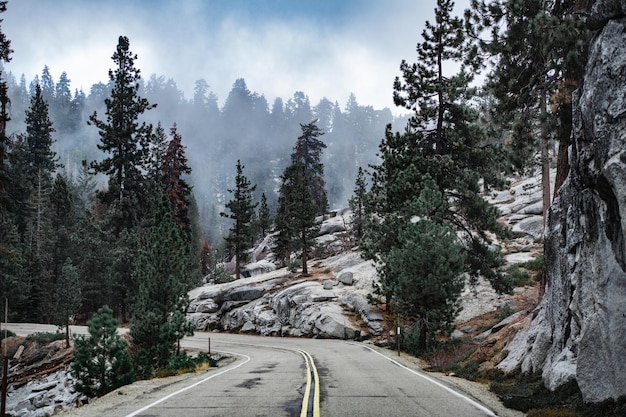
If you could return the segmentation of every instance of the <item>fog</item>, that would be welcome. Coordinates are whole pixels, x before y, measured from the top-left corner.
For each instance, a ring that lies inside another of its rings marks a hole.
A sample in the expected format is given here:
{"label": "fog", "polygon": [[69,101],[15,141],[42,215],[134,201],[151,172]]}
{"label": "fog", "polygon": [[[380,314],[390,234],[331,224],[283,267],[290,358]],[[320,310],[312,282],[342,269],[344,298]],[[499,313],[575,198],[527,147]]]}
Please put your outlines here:
{"label": "fog", "polygon": [[[176,80],[179,89],[191,98],[196,80],[205,79],[223,104],[235,79],[244,78],[252,89],[263,93],[270,103],[277,97],[287,98],[297,91],[305,91],[314,104],[325,97],[344,103],[352,92],[362,102],[380,109],[388,107],[396,113],[391,96],[392,83],[402,59],[413,59],[425,20],[432,18],[436,0],[340,0],[227,0],[156,0],[109,0],[105,2],[97,0],[10,0],[3,16],[3,31],[12,42],[13,58],[6,68],[18,77],[24,73],[29,82],[47,64],[57,76],[65,70],[72,80],[72,86],[88,93],[93,83],[106,82],[112,56],[119,35],[129,36],[133,52],[138,54],[137,64],[146,78],[155,73]],[[457,1],[459,14],[469,4],[468,0]]]}
{"label": "fog", "polygon": [[[191,180],[206,229],[220,232],[219,215],[232,184],[238,158],[245,166],[244,173],[257,187],[257,199],[264,192],[272,209],[276,202],[279,177],[288,161],[302,124],[316,119],[326,134],[320,138],[328,145],[323,158],[330,207],[344,207],[352,192],[358,168],[378,162],[376,153],[386,125],[393,122],[396,129],[402,129],[406,122],[406,113],[392,104],[392,85],[402,59],[413,60],[425,19],[432,19],[435,1],[392,0],[387,3],[373,0],[317,1],[294,2],[285,0],[244,1],[152,1],[12,0],[3,16],[3,31],[12,42],[12,61],[6,64],[12,119],[6,129],[10,135],[25,131],[24,116],[35,83],[47,82],[51,118],[55,125],[54,146],[68,174],[75,175],[82,160],[96,160],[104,157],[97,148],[99,131],[85,122],[94,111],[104,118],[104,99],[109,95],[108,72],[114,65],[111,59],[119,35],[129,36],[131,51],[139,56],[134,65],[142,71],[142,95],[158,107],[146,113],[144,119],[155,126],[160,123],[167,132],[176,123],[193,172]],[[469,3],[465,0],[456,5],[459,12]]]}

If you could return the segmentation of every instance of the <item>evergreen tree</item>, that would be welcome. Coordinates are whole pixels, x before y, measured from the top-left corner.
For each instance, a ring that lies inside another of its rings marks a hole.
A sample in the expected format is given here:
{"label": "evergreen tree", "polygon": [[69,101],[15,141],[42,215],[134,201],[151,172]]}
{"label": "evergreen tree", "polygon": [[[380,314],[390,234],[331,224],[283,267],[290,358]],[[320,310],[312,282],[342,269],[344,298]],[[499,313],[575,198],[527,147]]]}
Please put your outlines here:
{"label": "evergreen tree", "polygon": [[[368,257],[382,261],[392,249],[400,246],[399,236],[413,217],[411,201],[420,195],[422,178],[427,174],[433,179],[449,205],[444,217],[444,223],[459,232],[466,255],[465,269],[474,280],[480,275],[485,276],[498,291],[508,290],[509,286],[498,269],[502,262],[499,252],[491,248],[488,230],[503,235],[505,230],[497,223],[497,210],[486,202],[481,195],[481,186],[497,186],[500,181],[492,165],[497,149],[486,145],[483,132],[476,124],[478,113],[471,103],[476,93],[471,87],[472,75],[480,64],[475,49],[465,37],[462,20],[451,16],[453,2],[449,0],[438,0],[435,12],[435,24],[426,22],[422,43],[417,44],[418,63],[409,64],[404,60],[401,65],[402,79],[396,78],[394,85],[394,100],[396,104],[415,111],[403,133],[392,133],[390,125],[380,146],[381,164],[373,166],[372,185],[368,200],[368,211],[377,216],[368,223],[367,238],[362,242]],[[381,268],[381,284],[380,293],[387,298],[387,309],[397,287],[396,276],[383,261]],[[456,65],[461,67],[456,74],[450,75],[444,69]]]}
{"label": "evergreen tree", "polygon": [[[536,153],[540,148],[541,158],[544,215],[550,204],[549,149],[551,139],[556,139],[559,144],[555,192],[563,182],[569,169],[567,153],[572,125],[571,105],[573,92],[581,82],[585,60],[585,50],[590,35],[583,18],[587,2],[572,0],[559,1],[521,0],[505,1],[473,1],[471,10],[467,12],[468,22],[473,34],[479,41],[482,51],[489,57],[494,58],[495,65],[488,78],[487,91],[497,99],[492,112],[497,114],[501,129],[508,130],[512,147],[511,160],[515,169],[524,170],[529,166],[533,167]],[[479,39],[480,33],[489,33],[489,39]]]}
{"label": "evergreen tree", "polygon": [[153,133],[149,149],[148,161],[147,178],[156,185],[161,186],[163,181],[163,167],[165,156],[168,146],[169,141],[165,130],[159,121]]}
{"label": "evergreen tree", "polygon": [[398,235],[398,246],[393,248],[384,258],[388,274],[392,276],[395,287],[393,293],[393,310],[407,322],[416,324],[419,330],[419,350],[425,352],[428,335],[447,328],[453,321],[460,310],[459,305],[459,297],[464,286],[464,279],[462,275],[464,264],[465,252],[459,243],[455,230],[445,222],[446,203],[433,180],[427,176],[422,183],[420,196],[412,200],[410,204],[412,211],[416,217],[407,223]]}
{"label": "evergreen tree", "polygon": [[130,356],[127,350],[127,343],[117,332],[117,324],[112,315],[112,310],[107,306],[103,306],[87,323],[89,336],[82,335],[74,336],[75,353],[71,367],[71,372],[75,379],[75,387],[77,391],[82,393],[89,397],[101,396],[115,389],[134,381],[134,372]]}
{"label": "evergreen tree", "polygon": [[68,258],[78,251],[72,246],[71,237],[75,220],[74,203],[68,185],[66,178],[61,174],[57,174],[50,197],[50,206],[48,210],[50,218],[51,246],[51,261],[50,265],[52,272],[52,281],[57,283],[62,274],[62,269]]}
{"label": "evergreen tree", "polygon": [[110,97],[105,100],[107,121],[99,120],[96,111],[88,120],[99,129],[100,143],[97,148],[110,155],[99,162],[93,161],[91,165],[95,172],[109,175],[108,190],[99,193],[99,198],[108,206],[114,206],[116,210],[115,227],[117,234],[123,228],[127,229],[137,225],[142,216],[148,197],[143,194],[144,186],[143,172],[152,126],[143,122],[139,125],[139,118],[146,111],[154,107],[146,99],[139,96],[140,71],[133,65],[137,56],[131,52],[128,37],[120,36],[116,51],[112,58],[118,68],[109,71],[109,78],[113,86]]}
{"label": "evergreen tree", "polygon": [[365,216],[366,218],[365,208],[367,192],[367,187],[364,170],[359,166],[357,177],[355,183],[355,187],[352,198],[349,201],[349,206],[353,213],[352,222],[352,231],[356,240],[360,241],[364,234]]}
{"label": "evergreen tree", "polygon": [[286,168],[281,178],[282,182],[279,192],[279,198],[276,219],[276,228],[279,232],[278,239],[278,252],[284,259],[293,251],[300,251],[301,255],[303,275],[308,273],[308,252],[319,229],[316,220],[316,212],[317,208],[307,180],[305,167],[301,162],[297,161]]}
{"label": "evergreen tree", "polygon": [[270,211],[265,193],[262,193],[260,205],[258,211],[258,217],[260,237],[263,238],[268,234],[271,226],[271,216]]}
{"label": "evergreen tree", "polygon": [[81,313],[82,317],[88,317],[99,309],[103,304],[112,305],[120,300],[113,294],[116,288],[113,284],[112,270],[114,251],[113,245],[117,246],[112,231],[103,226],[104,221],[99,219],[92,213],[87,213],[77,224],[72,235],[72,246],[80,249],[80,255],[74,253],[74,264],[77,268],[80,279],[80,289],[83,299]]}
{"label": "evergreen tree", "polygon": [[57,166],[57,159],[56,154],[52,149],[54,129],[48,113],[48,103],[44,100],[41,87],[36,85],[34,94],[31,99],[30,107],[26,113],[26,147],[21,149],[24,169],[23,174],[30,184],[28,203],[29,210],[21,209],[27,217],[28,232],[25,236],[26,249],[28,254],[29,272],[33,281],[32,296],[33,302],[33,310],[38,312],[40,320],[49,321],[50,301],[48,295],[53,287],[55,279],[54,271],[52,242],[54,238],[51,228],[52,217],[49,211],[52,186],[52,175]]}
{"label": "evergreen tree", "polygon": [[322,151],[326,148],[326,144],[317,138],[325,133],[316,125],[317,120],[307,124],[300,124],[303,133],[298,138],[291,157],[292,164],[300,163],[303,166],[305,175],[305,180],[308,185],[315,207],[317,216],[325,213],[328,207],[328,201],[325,189],[324,174],[324,168],[321,161]]}
{"label": "evergreen tree", "polygon": [[89,170],[89,166],[86,160],[83,160],[77,177],[71,186],[74,195],[73,199],[75,206],[74,210],[77,217],[82,218],[86,215],[87,211],[91,210],[95,199],[97,185],[93,174]]}
{"label": "evergreen tree", "polygon": [[[0,67],[0,221],[4,217],[7,207],[9,198],[6,193],[10,176],[9,176],[7,160],[8,156],[9,140],[6,134],[6,125],[10,118],[8,112],[9,101],[7,84],[3,77],[2,70],[4,69]],[[0,63],[8,63],[11,59],[12,51],[10,47],[10,42],[0,28]],[[7,11],[7,1],[0,1],[0,13]],[[0,18],[0,23],[3,21]],[[1,251],[3,246],[0,246]]]}
{"label": "evergreen tree", "polygon": [[226,208],[230,211],[230,215],[224,212],[220,213],[221,216],[231,219],[233,223],[229,231],[229,235],[225,238],[227,245],[231,248],[235,258],[235,271],[236,279],[240,279],[240,268],[242,263],[246,261],[247,251],[251,246],[253,238],[253,233],[251,225],[253,218],[255,208],[258,203],[252,203],[252,194],[256,188],[256,185],[253,186],[243,172],[244,167],[238,159],[236,169],[235,188],[227,190],[232,194],[232,199],[226,204]]}
{"label": "evergreen tree", "polygon": [[48,103],[51,107],[51,113],[55,121],[55,125],[61,134],[67,134],[72,132],[76,128],[75,121],[72,117],[72,96],[70,86],[71,81],[66,72],[62,72],[58,82],[55,87],[55,94],[54,101]]}
{"label": "evergreen tree", "polygon": [[24,320],[32,317],[32,301],[29,297],[32,289],[26,271],[26,262],[22,250],[21,236],[15,223],[11,213],[6,213],[0,219],[0,297],[11,299],[11,307],[9,311],[9,320],[16,321]]}
{"label": "evergreen tree", "polygon": [[40,83],[41,89],[41,94],[43,99],[48,105],[54,101],[55,97],[55,86],[53,78],[47,65],[44,65],[39,85]]}
{"label": "evergreen tree", "polygon": [[133,343],[138,350],[138,373],[142,376],[150,376],[156,370],[166,366],[174,352],[174,344],[181,334],[188,332],[189,326],[174,315],[176,312],[185,313],[189,302],[185,283],[189,260],[189,250],[184,238],[184,233],[173,217],[169,206],[169,202],[165,199],[160,206],[153,226],[135,264],[133,276],[139,287],[136,301],[133,306],[133,315],[131,320],[130,331]]}
{"label": "evergreen tree", "polygon": [[80,282],[77,269],[68,257],[62,265],[62,271],[55,286],[52,315],[52,319],[53,323],[60,327],[65,327],[66,337],[66,348],[70,348],[70,337],[69,326],[72,322],[72,317],[80,311],[82,300],[82,295],[80,289]]}
{"label": "evergreen tree", "polygon": [[189,214],[189,206],[192,194],[191,186],[187,182],[185,177],[191,175],[191,169],[187,164],[187,159],[185,153],[185,148],[182,144],[182,138],[177,130],[176,123],[170,130],[171,140],[166,149],[163,159],[162,170],[164,193],[168,197],[175,220],[188,234],[191,233],[191,222]]}
{"label": "evergreen tree", "polygon": [[52,175],[57,166],[58,158],[52,148],[53,141],[52,134],[54,130],[52,122],[49,117],[49,109],[48,104],[43,98],[41,86],[36,85],[35,93],[31,99],[30,106],[26,113],[26,134],[27,148],[25,156],[28,170],[26,174],[31,181],[34,187],[40,186],[45,188],[50,186],[52,182]]}

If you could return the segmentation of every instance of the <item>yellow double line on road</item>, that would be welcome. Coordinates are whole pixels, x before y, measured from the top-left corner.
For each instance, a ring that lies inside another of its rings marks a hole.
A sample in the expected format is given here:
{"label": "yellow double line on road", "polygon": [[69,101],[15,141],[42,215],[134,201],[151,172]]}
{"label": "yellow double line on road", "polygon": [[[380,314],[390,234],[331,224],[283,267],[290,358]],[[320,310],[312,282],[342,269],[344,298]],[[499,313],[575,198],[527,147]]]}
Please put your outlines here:
{"label": "yellow double line on road", "polygon": [[[320,386],[318,373],[313,358],[308,352],[298,349],[296,349],[304,358],[307,370],[307,381],[304,395],[302,405],[300,417],[320,417]],[[311,395],[312,383],[311,383],[314,378],[313,391],[313,401],[312,414],[309,414],[309,403]]]}
{"label": "yellow double line on road", "polygon": [[[312,356],[306,351],[300,349],[271,345],[267,345],[247,343],[232,341],[221,341],[221,343],[236,345],[240,345],[269,348],[271,349],[286,350],[300,353],[303,357],[305,361],[307,372],[307,379],[305,391],[303,399],[300,417],[320,417],[320,387],[319,376]],[[312,412],[309,414],[309,403],[311,400],[311,391],[313,388]]]}

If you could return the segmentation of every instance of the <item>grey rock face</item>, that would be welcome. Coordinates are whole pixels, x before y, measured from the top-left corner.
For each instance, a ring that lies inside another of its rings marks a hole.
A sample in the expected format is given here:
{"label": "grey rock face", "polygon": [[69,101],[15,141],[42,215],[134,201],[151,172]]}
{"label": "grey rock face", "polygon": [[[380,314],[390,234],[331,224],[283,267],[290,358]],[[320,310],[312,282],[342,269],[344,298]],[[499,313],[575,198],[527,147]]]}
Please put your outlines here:
{"label": "grey rock face", "polygon": [[626,13],[626,1],[598,1],[594,7],[596,23],[608,22],[591,44],[584,82],[574,109],[574,143],[570,151],[571,171],[549,211],[545,241],[546,264],[548,280],[544,297],[528,330],[517,335],[508,348],[510,355],[498,366],[507,371],[519,368],[525,372],[541,372],[548,387],[553,389],[575,378],[587,402],[595,402],[626,395],[626,283],[626,86],[626,18],[608,20]]}

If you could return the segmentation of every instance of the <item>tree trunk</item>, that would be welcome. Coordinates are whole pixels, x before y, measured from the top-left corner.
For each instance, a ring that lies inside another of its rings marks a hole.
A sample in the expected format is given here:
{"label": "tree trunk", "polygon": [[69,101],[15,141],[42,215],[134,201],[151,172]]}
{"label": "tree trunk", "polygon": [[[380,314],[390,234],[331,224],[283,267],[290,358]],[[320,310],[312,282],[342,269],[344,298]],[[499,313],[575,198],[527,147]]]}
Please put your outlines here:
{"label": "tree trunk", "polygon": [[308,274],[307,259],[307,248],[306,239],[307,238],[303,239],[302,256],[301,258],[302,262],[302,273],[304,274]]}
{"label": "tree trunk", "polygon": [[236,251],[235,254],[235,270],[236,280],[239,280],[240,278],[240,263],[238,251]]}
{"label": "tree trunk", "polygon": [[547,93],[544,88],[541,94],[541,104],[540,102],[541,110],[541,155],[542,177],[542,184],[543,196],[542,200],[543,206],[543,223],[545,228],[545,226],[547,211],[550,205],[551,198],[550,187],[550,173],[549,148],[549,143],[547,121],[547,99],[546,95]]}
{"label": "tree trunk", "polygon": [[427,345],[426,347],[427,341],[427,323],[425,320],[421,320],[420,323],[419,345],[419,347],[420,352],[425,352]]}
{"label": "tree trunk", "polygon": [[553,198],[555,198],[559,189],[564,182],[567,177],[570,168],[568,156],[568,142],[560,141],[557,158],[557,167],[553,194]]}

